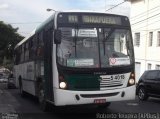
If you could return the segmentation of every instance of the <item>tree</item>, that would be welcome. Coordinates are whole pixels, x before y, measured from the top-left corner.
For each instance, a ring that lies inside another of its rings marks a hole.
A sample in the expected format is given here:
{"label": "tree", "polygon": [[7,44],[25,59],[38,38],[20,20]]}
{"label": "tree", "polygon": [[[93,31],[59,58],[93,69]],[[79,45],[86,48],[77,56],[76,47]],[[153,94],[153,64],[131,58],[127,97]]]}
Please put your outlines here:
{"label": "tree", "polygon": [[13,52],[14,48],[18,42],[20,42],[24,37],[17,33],[18,29],[19,28],[13,28],[10,24],[6,24],[2,21],[0,21],[0,65],[3,65],[1,64],[5,65],[4,63],[4,59],[8,61],[6,62],[10,65],[11,64],[13,64]]}

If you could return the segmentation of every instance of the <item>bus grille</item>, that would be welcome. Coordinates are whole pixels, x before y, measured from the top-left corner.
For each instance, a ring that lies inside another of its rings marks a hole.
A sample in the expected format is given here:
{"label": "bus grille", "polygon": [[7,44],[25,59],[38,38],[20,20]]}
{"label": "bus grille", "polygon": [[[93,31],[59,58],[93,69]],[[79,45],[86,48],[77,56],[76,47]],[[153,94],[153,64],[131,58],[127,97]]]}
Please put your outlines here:
{"label": "bus grille", "polygon": [[84,98],[93,98],[102,97],[106,97],[115,96],[119,94],[119,92],[115,92],[113,93],[100,94],[81,94],[80,96]]}
{"label": "bus grille", "polygon": [[115,79],[111,78],[111,75],[108,75],[101,77],[100,85],[100,89],[105,89],[115,87],[119,87],[123,85],[125,79]]}

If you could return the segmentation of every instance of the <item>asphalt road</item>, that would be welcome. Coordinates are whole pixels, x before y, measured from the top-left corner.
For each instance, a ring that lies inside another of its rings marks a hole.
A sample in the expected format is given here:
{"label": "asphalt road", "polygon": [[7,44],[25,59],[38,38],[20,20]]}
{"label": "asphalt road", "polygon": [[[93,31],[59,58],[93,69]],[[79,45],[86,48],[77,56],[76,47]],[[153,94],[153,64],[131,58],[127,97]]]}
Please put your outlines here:
{"label": "asphalt road", "polygon": [[[1,114],[0,119],[3,117],[8,116],[14,116],[19,119],[61,119],[59,118],[66,119],[70,119],[74,118],[75,119],[79,118],[83,119],[94,118],[98,118],[102,119],[107,118],[107,119],[114,118],[118,118],[118,117],[122,119],[131,118],[136,118],[136,115],[139,119],[143,119],[150,118],[155,119],[159,118],[160,119],[160,108],[160,99],[152,98],[144,102],[139,101],[138,99],[130,101],[116,102],[112,103],[108,108],[101,110],[95,106],[71,106],[60,108],[52,108],[49,113],[45,113],[40,110],[39,107],[37,99],[32,96],[28,95],[27,97],[23,98],[20,96],[19,91],[18,89],[7,89],[5,84],[0,83],[0,112]],[[11,115],[6,115],[6,114],[10,114]]]}

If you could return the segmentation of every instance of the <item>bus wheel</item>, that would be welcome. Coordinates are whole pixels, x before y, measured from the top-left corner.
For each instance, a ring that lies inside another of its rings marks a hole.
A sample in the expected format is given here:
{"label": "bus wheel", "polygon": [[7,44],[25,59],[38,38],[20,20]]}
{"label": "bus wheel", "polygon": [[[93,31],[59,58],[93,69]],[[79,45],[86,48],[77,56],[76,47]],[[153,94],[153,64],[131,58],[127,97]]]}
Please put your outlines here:
{"label": "bus wheel", "polygon": [[48,111],[48,104],[45,99],[44,89],[43,88],[42,84],[40,84],[39,88],[38,101],[39,99],[40,109],[45,112]]}
{"label": "bus wheel", "polygon": [[108,103],[98,105],[98,108],[102,109],[106,108],[110,106],[111,102],[106,102]]}

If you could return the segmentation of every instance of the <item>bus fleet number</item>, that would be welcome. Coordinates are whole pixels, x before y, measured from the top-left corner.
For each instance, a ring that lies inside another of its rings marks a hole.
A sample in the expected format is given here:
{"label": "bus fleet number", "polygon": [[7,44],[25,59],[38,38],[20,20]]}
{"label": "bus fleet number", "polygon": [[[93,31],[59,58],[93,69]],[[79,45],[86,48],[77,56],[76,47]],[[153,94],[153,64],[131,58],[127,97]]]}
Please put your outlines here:
{"label": "bus fleet number", "polygon": [[125,79],[125,75],[114,75],[116,76],[111,76],[111,80],[120,80]]}

